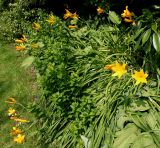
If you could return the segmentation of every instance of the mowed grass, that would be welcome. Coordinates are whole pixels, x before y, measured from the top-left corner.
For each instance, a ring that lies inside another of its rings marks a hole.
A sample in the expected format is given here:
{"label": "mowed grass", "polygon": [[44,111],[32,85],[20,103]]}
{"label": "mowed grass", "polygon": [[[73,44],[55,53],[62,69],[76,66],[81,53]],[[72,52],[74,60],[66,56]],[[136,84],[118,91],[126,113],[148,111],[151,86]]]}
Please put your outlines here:
{"label": "mowed grass", "polygon": [[[3,148],[18,148],[18,147],[22,148],[35,147],[36,139],[33,135],[34,129],[34,124],[32,125],[34,121],[34,117],[29,113],[27,109],[28,105],[33,103],[34,100],[37,95],[37,89],[35,83],[35,75],[32,69],[28,68],[27,70],[20,66],[24,58],[24,56],[16,51],[14,45],[15,44],[8,44],[7,42],[1,41],[0,44],[0,147]],[[27,119],[31,121],[30,123],[25,123],[24,122],[22,126],[19,127],[23,127],[24,134],[26,135],[26,141],[22,144],[17,144],[13,141],[13,137],[10,133],[13,126],[15,126],[15,121],[13,121],[8,117],[7,112],[7,111],[9,107],[17,108],[16,109],[21,118],[23,118]],[[6,103],[5,104],[5,100],[11,97],[12,97],[16,99],[18,103],[19,103],[23,105],[18,105],[12,106]]]}

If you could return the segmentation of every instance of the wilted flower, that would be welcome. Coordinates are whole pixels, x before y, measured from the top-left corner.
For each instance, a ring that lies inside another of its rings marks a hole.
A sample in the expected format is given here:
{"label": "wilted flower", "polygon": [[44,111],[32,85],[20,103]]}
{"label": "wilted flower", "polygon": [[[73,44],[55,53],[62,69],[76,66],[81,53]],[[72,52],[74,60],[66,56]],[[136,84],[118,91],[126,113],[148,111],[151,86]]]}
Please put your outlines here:
{"label": "wilted flower", "polygon": [[32,28],[36,30],[39,30],[41,27],[39,23],[34,22],[32,25]]}
{"label": "wilted flower", "polygon": [[73,29],[73,28],[77,28],[77,25],[69,25],[68,28]]}
{"label": "wilted flower", "polygon": [[9,98],[4,102],[11,104],[15,104],[16,102],[17,101],[13,98]]}
{"label": "wilted flower", "polygon": [[30,121],[28,120],[19,118],[15,117],[13,117],[9,118],[15,121],[25,123]]}
{"label": "wilted flower", "polygon": [[34,48],[38,48],[39,46],[36,42],[35,44],[31,44],[31,47]]}
{"label": "wilted flower", "polygon": [[20,144],[24,142],[25,138],[25,135],[19,134],[18,133],[17,137],[14,137],[14,142],[16,142]]}
{"label": "wilted flower", "polygon": [[55,22],[55,15],[54,17],[52,13],[50,16],[49,14],[49,18],[46,20],[49,24],[53,25]]}
{"label": "wilted flower", "polygon": [[11,133],[13,135],[17,135],[22,133],[22,132],[19,128],[15,127],[13,127]]}
{"label": "wilted flower", "polygon": [[148,75],[146,72],[145,74],[142,68],[140,71],[134,71],[134,75],[133,73],[132,78],[134,78],[136,80],[136,84],[134,85],[138,85],[140,83],[147,83],[147,79],[145,79],[149,76]]}

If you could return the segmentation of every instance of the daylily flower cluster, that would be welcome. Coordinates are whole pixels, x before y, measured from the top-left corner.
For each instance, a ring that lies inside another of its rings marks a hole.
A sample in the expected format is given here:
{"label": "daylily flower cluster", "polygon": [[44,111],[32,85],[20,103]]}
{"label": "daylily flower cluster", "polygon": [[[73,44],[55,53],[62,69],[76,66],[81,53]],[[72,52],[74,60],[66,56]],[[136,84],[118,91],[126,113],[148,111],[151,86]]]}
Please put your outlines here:
{"label": "daylily flower cluster", "polygon": [[[104,68],[104,69],[109,70],[111,70],[113,72],[112,76],[116,76],[120,79],[126,72],[127,74],[126,64],[122,63],[122,64],[117,62],[117,60],[114,64],[106,65]],[[136,80],[135,86],[136,85],[137,85],[141,83],[147,83],[147,79],[145,79],[149,76],[148,75],[146,72],[145,74],[142,68],[140,71],[134,71],[134,74],[132,74],[132,78]]]}
{"label": "daylily flower cluster", "polygon": [[132,23],[134,20],[133,21],[134,13],[129,11],[128,8],[128,6],[126,6],[126,8],[121,15],[122,17],[123,19],[124,17],[124,21],[128,23]]}
{"label": "daylily flower cluster", "polygon": [[70,11],[66,9],[65,12],[66,10],[66,12],[63,17],[65,20],[69,18],[75,20],[73,21],[71,20],[72,23],[67,27],[71,29],[77,28],[77,25],[76,25],[78,18],[78,16],[76,12],[75,13],[71,13]]}
{"label": "daylily flower cluster", "polygon": [[15,42],[21,45],[16,45],[16,47],[15,47],[17,51],[22,51],[26,49],[25,45],[23,44],[27,42],[27,38],[23,35],[22,36],[20,39],[16,39]]}
{"label": "daylily flower cluster", "polygon": [[[17,143],[22,144],[25,140],[25,136],[24,132],[18,127],[22,124],[20,123],[24,123],[29,122],[28,120],[19,118],[18,115],[17,111],[13,107],[9,107],[8,112],[8,116],[9,116],[11,120],[15,121],[16,123],[12,128],[11,133],[10,133],[13,137],[13,141]],[[5,102],[8,104],[13,105],[17,104],[17,101],[13,98],[8,98]]]}

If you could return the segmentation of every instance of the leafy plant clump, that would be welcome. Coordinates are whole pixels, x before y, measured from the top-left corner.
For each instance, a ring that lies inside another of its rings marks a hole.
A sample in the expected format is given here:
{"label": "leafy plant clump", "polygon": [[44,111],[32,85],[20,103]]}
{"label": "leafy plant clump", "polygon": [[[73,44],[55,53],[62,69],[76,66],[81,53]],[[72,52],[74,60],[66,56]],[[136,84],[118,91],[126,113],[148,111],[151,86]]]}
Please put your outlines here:
{"label": "leafy plant clump", "polygon": [[[141,65],[139,61],[132,55],[137,53],[131,49],[134,45],[132,37],[134,31],[129,28],[127,33],[126,28],[121,24],[121,18],[113,11],[109,11],[108,16],[109,24],[97,25],[97,22],[91,21],[84,21],[76,12],[72,13],[68,9],[64,16],[65,22],[52,14],[48,15],[42,11],[38,11],[39,16],[28,28],[28,34],[16,40],[16,51],[26,53],[31,56],[23,62],[23,66],[29,66],[33,61],[37,70],[37,77],[43,93],[42,97],[30,108],[35,115],[39,124],[39,145],[53,147],[85,147],[91,148],[108,147],[134,147],[146,145],[146,146],[159,147],[160,143],[159,134],[159,93],[159,74],[152,75],[145,66]],[[123,16],[125,22],[126,18],[134,25],[134,21],[133,13],[129,12],[127,6]],[[130,16],[126,15],[126,12],[130,14]],[[140,43],[138,49],[141,49]]]}

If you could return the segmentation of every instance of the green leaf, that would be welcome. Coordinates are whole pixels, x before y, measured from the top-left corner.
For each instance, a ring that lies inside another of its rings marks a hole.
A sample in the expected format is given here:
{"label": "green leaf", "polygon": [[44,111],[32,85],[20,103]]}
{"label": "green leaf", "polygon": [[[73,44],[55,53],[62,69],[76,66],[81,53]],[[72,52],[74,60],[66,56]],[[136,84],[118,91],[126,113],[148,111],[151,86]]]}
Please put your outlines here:
{"label": "green leaf", "polygon": [[144,45],[147,41],[149,38],[151,34],[151,29],[149,29],[143,33],[142,38],[142,45]]}
{"label": "green leaf", "polygon": [[21,65],[22,67],[26,68],[30,66],[33,62],[35,58],[32,56],[28,56],[30,57],[25,58]]}
{"label": "green leaf", "polygon": [[41,48],[44,47],[44,44],[41,42],[36,43],[39,45],[37,46]]}
{"label": "green leaf", "polygon": [[153,46],[157,52],[158,53],[160,54],[160,35],[158,33],[154,33],[153,36]]}
{"label": "green leaf", "polygon": [[78,20],[79,19],[74,19],[70,21],[71,26],[72,25],[76,25]]}
{"label": "green leaf", "polygon": [[85,147],[85,148],[89,148],[90,146],[90,142],[88,138],[82,135],[81,134],[81,138],[84,143]]}
{"label": "green leaf", "polygon": [[131,148],[157,148],[157,147],[153,140],[152,136],[148,133],[142,133],[135,141],[131,146]]}
{"label": "green leaf", "polygon": [[140,131],[135,124],[131,123],[130,123],[128,124],[127,124],[125,128],[122,130],[117,132],[116,135],[117,139],[116,137],[113,144],[113,148],[129,148],[132,143],[133,143],[140,133]]}
{"label": "green leaf", "polygon": [[154,23],[154,25],[153,23],[151,27],[152,29],[156,34],[157,30],[157,23]]}
{"label": "green leaf", "polygon": [[145,111],[149,109],[150,109],[150,107],[147,101],[146,100],[138,99],[137,100],[133,100],[131,104],[130,105],[129,107],[128,105],[128,109],[131,111]]}
{"label": "green leaf", "polygon": [[113,11],[109,11],[109,19],[115,24],[120,24],[121,22],[121,20],[119,16]]}

